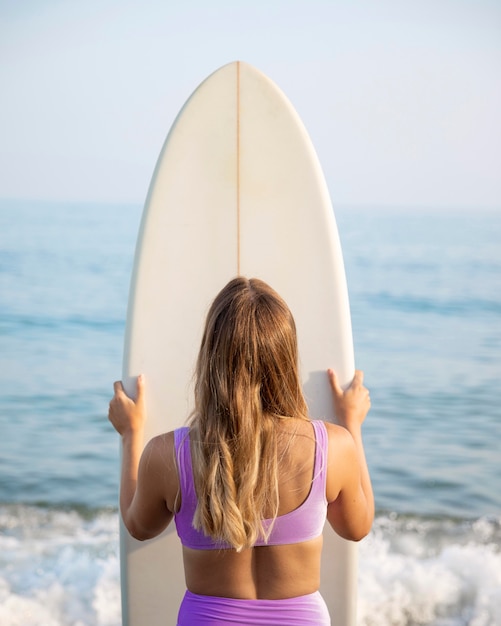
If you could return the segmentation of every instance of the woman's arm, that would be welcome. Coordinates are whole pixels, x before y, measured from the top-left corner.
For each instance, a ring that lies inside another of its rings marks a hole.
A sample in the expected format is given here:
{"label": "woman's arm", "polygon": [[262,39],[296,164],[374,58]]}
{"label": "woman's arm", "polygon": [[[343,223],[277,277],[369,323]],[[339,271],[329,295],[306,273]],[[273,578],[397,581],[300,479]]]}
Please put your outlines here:
{"label": "woman's arm", "polygon": [[143,451],[144,433],[144,425],[146,417],[144,378],[139,376],[137,382],[137,397],[134,401],[126,395],[121,382],[114,382],[114,395],[109,406],[109,420],[122,438],[122,460],[120,490],[120,508],[123,521],[130,534],[137,539],[141,540],[153,538],[162,532],[171,520],[173,515],[167,505],[169,480],[175,473],[173,434],[169,433],[152,439]]}
{"label": "woman's arm", "polygon": [[363,386],[363,372],[357,371],[351,385],[346,391],[342,390],[333,371],[329,370],[328,374],[332,389],[336,416],[342,429],[334,427],[330,429],[330,447],[334,449],[334,471],[336,475],[337,493],[328,508],[328,520],[336,532],[346,539],[359,540],[366,536],[370,530],[374,517],[374,499],[371,481],[365,455],[362,438],[362,425],[370,408],[370,398],[368,390]]}

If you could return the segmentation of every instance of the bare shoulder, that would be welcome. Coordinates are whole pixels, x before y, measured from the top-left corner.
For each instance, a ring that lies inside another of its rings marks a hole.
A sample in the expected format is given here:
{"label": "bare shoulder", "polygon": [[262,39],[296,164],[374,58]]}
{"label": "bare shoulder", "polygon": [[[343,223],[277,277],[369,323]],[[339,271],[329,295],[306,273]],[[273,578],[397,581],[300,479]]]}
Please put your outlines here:
{"label": "bare shoulder", "polygon": [[349,474],[356,463],[356,453],[355,444],[352,436],[346,428],[329,422],[325,422],[328,438],[327,486],[327,498],[329,502],[334,501],[338,496],[346,481],[346,475]]}
{"label": "bare shoulder", "polygon": [[333,448],[337,450],[347,446],[351,448],[354,446],[353,438],[349,431],[342,426],[329,422],[324,422],[328,436],[329,445],[329,449]]}
{"label": "bare shoulder", "polygon": [[174,450],[174,431],[168,431],[170,432],[163,433],[153,437],[148,443],[153,448],[159,451],[166,448],[166,447],[170,447]]}
{"label": "bare shoulder", "polygon": [[145,464],[150,479],[155,481],[162,486],[168,506],[174,506],[179,488],[179,484],[175,450],[174,436],[174,432],[172,431],[154,437],[148,442],[144,450],[141,462]]}
{"label": "bare shoulder", "polygon": [[349,463],[356,462],[356,449],[355,442],[351,433],[344,427],[333,423],[325,422],[328,436],[329,456],[329,464],[333,463],[336,466],[342,465],[344,468]]}
{"label": "bare shoulder", "polygon": [[154,436],[146,445],[143,454],[146,460],[154,466],[157,465],[160,467],[175,467],[175,455],[174,432],[173,431]]}

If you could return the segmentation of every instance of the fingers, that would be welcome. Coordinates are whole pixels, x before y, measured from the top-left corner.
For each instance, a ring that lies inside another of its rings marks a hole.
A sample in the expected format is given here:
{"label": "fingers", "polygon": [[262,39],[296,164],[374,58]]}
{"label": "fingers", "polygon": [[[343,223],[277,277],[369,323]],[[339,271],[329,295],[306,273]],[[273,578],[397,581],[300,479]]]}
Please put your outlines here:
{"label": "fingers", "polygon": [[349,430],[355,429],[358,432],[370,408],[371,404],[369,392],[363,383],[364,375],[361,370],[356,370],[350,385],[345,390],[341,387],[338,377],[332,368],[327,370],[333,394],[334,408],[337,423]]}
{"label": "fingers", "polygon": [[[338,395],[344,393],[340,385],[336,372],[332,369],[328,369],[328,374],[329,378],[332,388]],[[352,381],[350,387],[358,387],[363,386],[364,374],[362,370],[356,370]]]}
{"label": "fingers", "polygon": [[109,404],[111,410],[113,407],[117,402],[119,400],[123,397],[126,397],[126,395],[121,381],[114,381],[113,386],[114,394]]}
{"label": "fingers", "polygon": [[121,381],[115,381],[113,384],[114,395],[109,403],[108,418],[119,434],[123,435],[128,432],[137,432],[143,427],[145,418],[145,393],[144,376],[141,375],[137,377],[136,386],[137,395],[135,399],[133,393],[131,397],[127,394]]}
{"label": "fingers", "polygon": [[362,370],[356,370],[355,373],[353,381],[353,383],[355,383],[359,385],[363,385],[364,375],[364,374]]}
{"label": "fingers", "polygon": [[[144,401],[144,387],[145,389],[144,381],[144,377],[142,373],[137,377],[136,384],[136,390],[137,394],[135,402],[136,403]],[[116,398],[121,397],[123,398],[124,396],[130,399],[124,389],[122,381],[115,381],[113,384],[114,395]]]}

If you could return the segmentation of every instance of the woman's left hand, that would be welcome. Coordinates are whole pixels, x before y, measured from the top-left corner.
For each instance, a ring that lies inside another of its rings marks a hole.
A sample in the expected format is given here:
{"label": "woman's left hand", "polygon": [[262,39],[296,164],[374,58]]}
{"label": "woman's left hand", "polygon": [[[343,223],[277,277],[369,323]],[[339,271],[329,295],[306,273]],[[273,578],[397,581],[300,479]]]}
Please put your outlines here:
{"label": "woman's left hand", "polygon": [[118,381],[114,383],[114,395],[109,404],[108,418],[114,427],[121,436],[142,432],[146,416],[144,375],[139,375],[137,379],[137,395],[135,401],[128,397],[123,388],[122,382]]}

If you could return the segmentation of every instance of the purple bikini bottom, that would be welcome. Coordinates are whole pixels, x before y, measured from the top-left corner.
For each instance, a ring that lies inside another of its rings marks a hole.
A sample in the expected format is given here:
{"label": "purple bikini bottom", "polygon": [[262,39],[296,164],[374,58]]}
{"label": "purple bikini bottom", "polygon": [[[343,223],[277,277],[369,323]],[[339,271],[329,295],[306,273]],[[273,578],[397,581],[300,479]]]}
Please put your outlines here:
{"label": "purple bikini bottom", "polygon": [[292,598],[273,600],[257,600],[237,599],[199,595],[186,591],[179,610],[177,626],[216,626],[229,624],[243,626],[330,626],[331,622],[326,604],[319,592]]}

